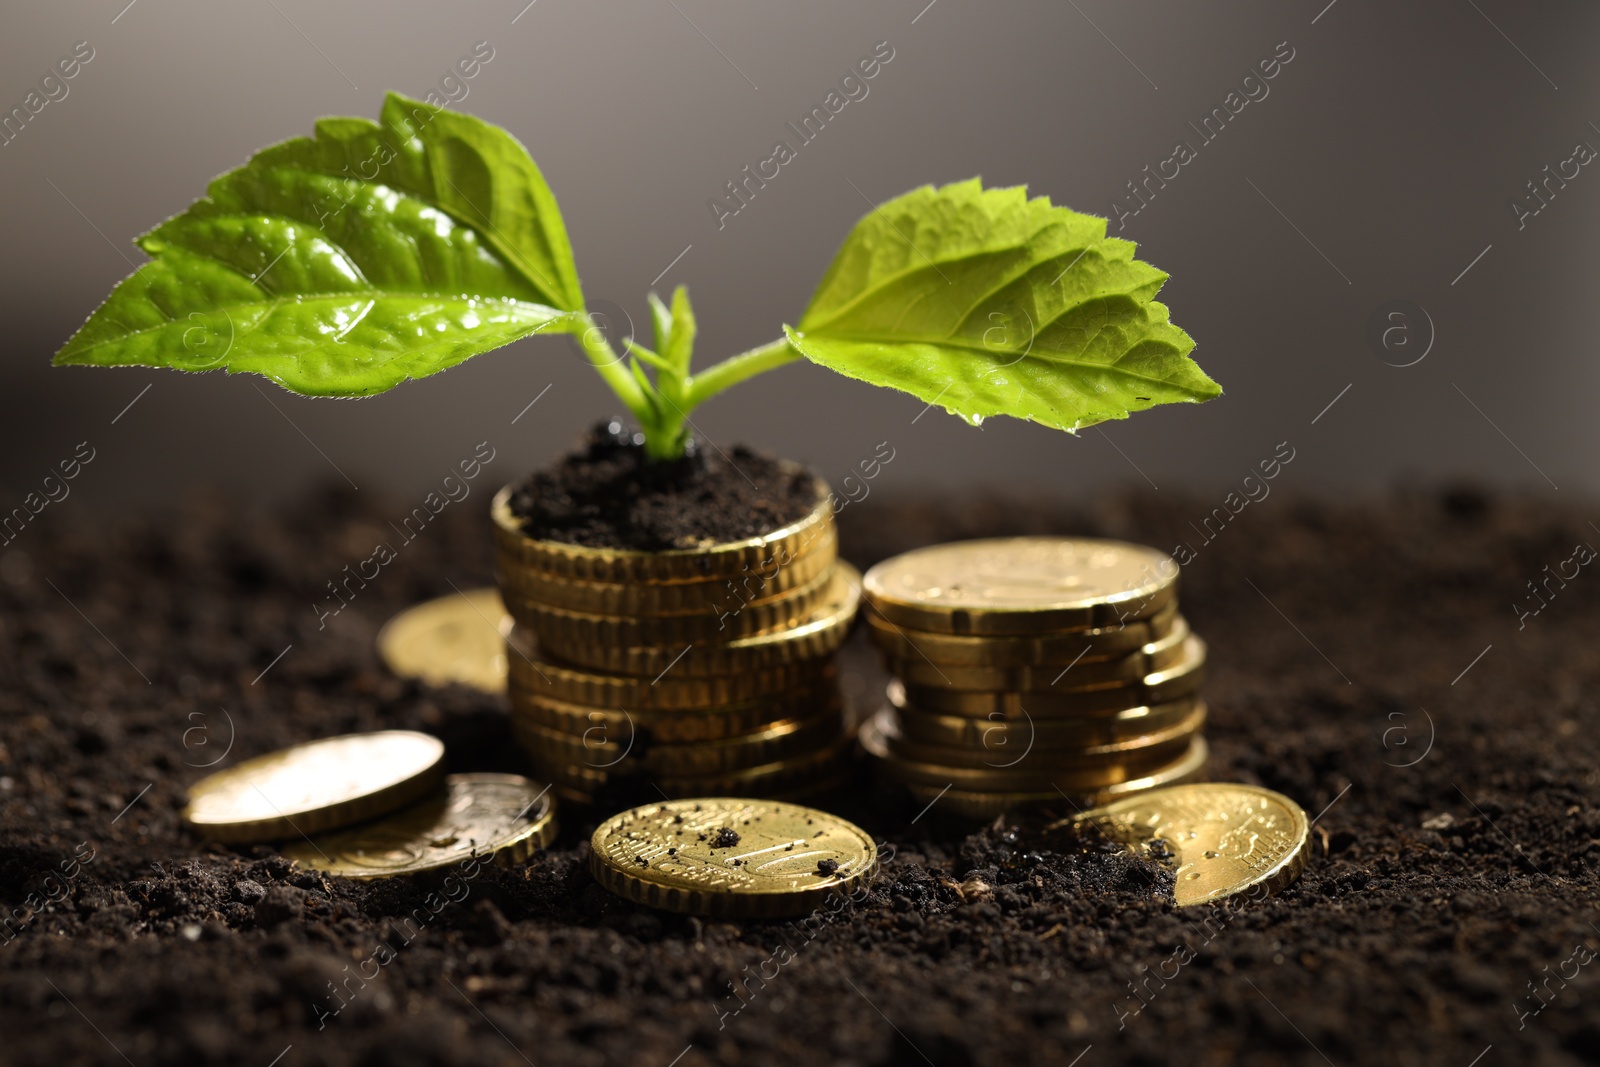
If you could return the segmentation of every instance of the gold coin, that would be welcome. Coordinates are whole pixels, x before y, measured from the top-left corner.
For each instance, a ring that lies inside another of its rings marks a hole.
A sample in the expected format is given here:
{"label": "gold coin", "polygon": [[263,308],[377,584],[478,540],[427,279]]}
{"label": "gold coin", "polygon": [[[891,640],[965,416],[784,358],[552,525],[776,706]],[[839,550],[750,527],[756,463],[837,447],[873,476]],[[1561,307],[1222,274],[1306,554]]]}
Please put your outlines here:
{"label": "gold coin", "polygon": [[679,649],[686,643],[718,643],[788,628],[811,616],[829,589],[833,576],[831,569],[780,597],[748,604],[731,596],[721,605],[695,613],[651,616],[601,615],[558,608],[512,594],[506,606],[518,623],[529,627],[549,648],[594,646],[666,646]]}
{"label": "gold coin", "polygon": [[953,689],[945,686],[915,685],[894,678],[889,684],[890,699],[898,706],[955,715],[984,716],[997,713],[1014,718],[1026,713],[1036,718],[1069,717],[1117,714],[1138,706],[1168,703],[1195,694],[1205,678],[1206,647],[1197,636],[1184,645],[1185,659],[1170,667],[1148,675],[1136,683],[1124,686],[1082,690],[1050,689],[1030,691],[982,691]]}
{"label": "gold coin", "polygon": [[586,670],[554,662],[539,649],[531,634],[515,626],[506,639],[511,694],[594,707],[636,710],[701,709],[769,699],[812,682],[832,665],[828,661],[806,660],[777,664],[724,676],[698,677],[677,670],[663,671],[653,678],[622,676]]}
{"label": "gold coin", "polygon": [[479,860],[509,867],[523,862],[555,837],[554,804],[548,788],[516,775],[478,773],[447,776],[443,791],[407,809],[360,826],[291,844],[282,853],[302,866],[335,875],[361,880],[405,875],[457,866],[476,875]]}
{"label": "gold coin", "polygon": [[1089,811],[1074,820],[1080,827],[1092,826],[1111,838],[1139,851],[1158,839],[1167,843],[1176,858],[1175,902],[1179,907],[1211,902],[1259,885],[1268,893],[1276,893],[1296,879],[1305,866],[1310,826],[1302,808],[1284,795],[1259,787],[1233,783],[1209,783],[1188,785],[1145,793]]}
{"label": "gold coin", "polygon": [[635,774],[615,774],[584,764],[549,759],[544,752],[529,752],[530,762],[541,778],[580,792],[595,794],[604,788],[643,782],[670,797],[710,793],[765,797],[794,792],[820,781],[839,777],[851,746],[851,737],[845,735],[812,751],[750,768],[703,774],[646,776]]}
{"label": "gold coin", "polygon": [[906,630],[868,612],[869,633],[875,645],[889,658],[954,666],[997,668],[1055,665],[1060,667],[1081,662],[1086,663],[1122,657],[1169,635],[1180,618],[1175,600],[1147,619],[1095,630],[1072,631],[1031,637],[965,636]]}
{"label": "gold coin", "polygon": [[[552,786],[552,793],[558,796],[563,804],[581,807],[605,806],[609,812],[636,803],[649,802],[649,797],[659,797],[659,793],[650,785],[636,781],[622,789],[607,788],[593,791],[557,784]],[[806,782],[789,789],[774,791],[763,797],[769,800],[808,804],[824,800],[848,786],[850,779],[849,774],[836,774],[832,776]],[[617,803],[617,798],[630,793],[637,798],[624,804]]]}
{"label": "gold coin", "polygon": [[740,577],[753,571],[787,566],[791,561],[831,543],[827,535],[833,527],[833,502],[827,483],[816,478],[817,505],[804,518],[763,536],[732,542],[711,542],[682,549],[653,552],[589,547],[527,537],[509,505],[513,487],[506,486],[495,496],[492,506],[493,530],[499,566],[503,574],[528,568],[566,579],[624,584],[634,582],[657,583],[695,582]]}
{"label": "gold coin", "polygon": [[875,842],[860,828],[819,810],[781,802],[708,797],[644,805],[612,817],[596,828],[591,841],[590,869],[597,881],[619,896],[668,911],[722,917],[778,917],[803,915],[868,883],[876,871],[877,857]]}
{"label": "gold coin", "polygon": [[726,773],[766,764],[808,752],[838,737],[842,729],[842,716],[838,711],[773,723],[756,732],[726,739],[682,744],[656,744],[635,724],[614,733],[599,725],[576,735],[555,730],[518,718],[513,720],[513,732],[524,749],[542,759],[599,770],[608,774],[677,776]]}
{"label": "gold coin", "polygon": [[860,574],[842,560],[835,564],[826,592],[808,618],[794,626],[724,643],[685,642],[680,646],[635,646],[571,644],[551,633],[539,634],[540,647],[552,655],[588,669],[645,678],[726,676],[823,658],[835,652],[847,637],[860,600]]}
{"label": "gold coin", "polygon": [[330,737],[259,756],[203,778],[191,786],[183,817],[204,837],[233,845],[295,837],[341,827],[382,815],[418,800],[437,786],[445,746],[436,738],[419,732],[395,730]]}
{"label": "gold coin", "polygon": [[493,693],[505,691],[507,665],[503,636],[509,628],[509,619],[496,589],[479,588],[425,602],[396,615],[385,624],[376,639],[380,657],[397,676],[419,679],[437,686],[456,683]]}
{"label": "gold coin", "polygon": [[[1023,736],[1013,743],[990,748],[969,748],[930,744],[905,737],[891,708],[884,708],[862,725],[863,745],[880,746],[902,776],[916,776],[919,768],[928,768],[930,773],[960,773],[968,787],[1029,789],[1049,787],[1057,778],[1070,777],[1075,781],[1108,784],[1122,781],[1140,771],[1172,762],[1181,755],[1206,718],[1205,705],[1198,706],[1183,720],[1151,735],[1082,748],[1045,748]],[[976,771],[981,777],[965,774]]]}
{"label": "gold coin", "polygon": [[500,573],[508,595],[551,607],[603,615],[660,616],[727,612],[743,605],[760,604],[806,586],[830,569],[837,557],[837,535],[832,526],[822,527],[817,544],[781,567],[774,558],[761,567],[749,566],[734,577],[678,583],[598,582],[562,578],[541,570],[517,568]]}
{"label": "gold coin", "polygon": [[1017,752],[1032,742],[1040,747],[1085,749],[1148,737],[1185,721],[1200,705],[1194,698],[1188,698],[1161,705],[1133,707],[1112,715],[1066,718],[1034,718],[1026,712],[1013,717],[994,713],[984,717],[957,716],[899,708],[897,719],[900,732],[909,741],[997,753]]}
{"label": "gold coin", "polygon": [[1101,629],[1150,616],[1175,598],[1178,567],[1170,557],[1152,548],[1117,541],[1047,537],[1023,537],[948,543],[912,551],[875,565],[864,578],[866,598],[885,619],[899,626],[955,634],[1029,636],[1059,631]]}
{"label": "gold coin", "polygon": [[584,735],[596,729],[611,737],[639,736],[651,744],[675,744],[711,741],[751,734],[778,722],[839,710],[840,696],[831,664],[817,679],[799,684],[787,694],[753,702],[692,710],[628,709],[608,709],[545,699],[513,687],[510,691],[513,718],[570,734]]}
{"label": "gold coin", "polygon": [[1098,789],[1073,793],[1067,783],[1062,790],[1023,792],[985,792],[907,783],[903,786],[918,802],[928,805],[933,810],[966,819],[988,820],[1006,812],[1043,809],[1048,811],[1081,810],[1152,789],[1189,781],[1203,773],[1208,757],[1208,747],[1203,737],[1196,735],[1189,751],[1182,759],[1145,777]]}
{"label": "gold coin", "polygon": [[886,659],[887,668],[907,684],[928,687],[938,686],[967,691],[994,692],[1050,692],[1059,694],[1087,690],[1125,687],[1142,682],[1148,675],[1204,659],[1205,643],[1191,633],[1181,616],[1168,635],[1118,659],[1039,667],[967,667],[939,665],[925,660]]}

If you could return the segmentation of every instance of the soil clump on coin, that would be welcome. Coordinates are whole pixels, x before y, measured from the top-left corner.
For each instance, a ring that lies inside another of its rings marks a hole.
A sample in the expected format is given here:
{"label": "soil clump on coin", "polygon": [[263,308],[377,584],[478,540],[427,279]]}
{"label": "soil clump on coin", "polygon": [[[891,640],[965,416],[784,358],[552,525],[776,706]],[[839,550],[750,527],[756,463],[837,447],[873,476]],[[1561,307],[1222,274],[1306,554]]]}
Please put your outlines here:
{"label": "soil clump on coin", "polygon": [[[358,883],[295,867],[272,847],[204,844],[180,823],[185,788],[213,769],[311,738],[389,728],[426,730],[447,742],[447,772],[524,770],[499,699],[462,688],[435,689],[385,673],[372,646],[379,625],[412,603],[492,583],[487,508],[448,509],[321,629],[315,607],[346,564],[367,557],[408,503],[345,490],[306,495],[273,511],[208,497],[154,516],[98,512],[91,496],[45,511],[0,557],[0,974],[0,1059],[16,1064],[229,1062],[330,1065],[535,1063],[964,1065],[1277,1064],[1575,1065],[1600,1060],[1600,959],[1583,967],[1600,925],[1600,581],[1583,571],[1534,614],[1525,587],[1594,537],[1592,503],[1419,489],[1336,504],[1275,491],[1207,542],[1195,531],[1219,500],[1163,491],[1091,497],[874,495],[840,513],[842,551],[859,567],[936,540],[1016,534],[1099,536],[1194,550],[1181,578],[1184,612],[1211,643],[1209,777],[1263,785],[1292,797],[1316,820],[1306,874],[1277,897],[1238,908],[1174,909],[1168,865],[1028,823],[971,827],[864,781],[822,805],[891,846],[865,899],[797,921],[727,922],[661,913],[611,896],[588,873],[588,840],[597,820],[563,808],[561,838],[524,866],[441,886],[426,879]],[[839,669],[853,714],[875,709],[885,678],[862,634],[845,646]]]}
{"label": "soil clump on coin", "polygon": [[523,520],[523,532],[531,537],[590,547],[652,551],[689,548],[762,536],[804,518],[818,504],[811,476],[741,444],[725,452],[700,444],[677,461],[653,462],[620,422],[598,423],[569,453],[518,483],[509,501],[513,514]]}

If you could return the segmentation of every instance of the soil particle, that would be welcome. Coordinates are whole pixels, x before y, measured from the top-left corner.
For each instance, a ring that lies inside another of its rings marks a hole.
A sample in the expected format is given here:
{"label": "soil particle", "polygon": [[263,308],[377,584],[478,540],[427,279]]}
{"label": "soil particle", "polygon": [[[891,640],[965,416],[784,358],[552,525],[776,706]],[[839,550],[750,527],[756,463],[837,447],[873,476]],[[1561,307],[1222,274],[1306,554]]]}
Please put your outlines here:
{"label": "soil particle", "polygon": [[718,829],[712,837],[711,844],[713,848],[730,848],[736,846],[740,840],[740,834],[730,828],[723,827]]}
{"label": "soil particle", "polygon": [[596,425],[571,453],[526,477],[514,490],[509,504],[529,537],[588,546],[640,550],[682,549],[761,536],[805,517],[818,503],[811,475],[739,444],[727,451],[696,448],[677,461],[651,462],[619,420]]}
{"label": "soil particle", "polygon": [[254,908],[254,919],[257,926],[263,929],[269,929],[285,922],[301,920],[305,910],[304,894],[291,887],[279,885],[267,890]]}
{"label": "soil particle", "polygon": [[[308,738],[387,727],[429,730],[447,741],[449,770],[522,770],[500,700],[457,688],[433,690],[386,675],[371,648],[377,628],[403,606],[491,580],[484,511],[448,509],[321,629],[315,608],[342,567],[365,557],[406,505],[346,491],[319,493],[272,512],[204,498],[162,517],[95,515],[87,499],[45,511],[0,558],[30,557],[0,570],[0,1057],[18,1065],[243,1063],[318,1064],[718,1064],[1243,1065],[1579,1065],[1600,1057],[1600,959],[1600,853],[1600,579],[1584,569],[1520,629],[1509,605],[1592,534],[1593,503],[1416,489],[1368,500],[1299,499],[1282,487],[1202,541],[1217,500],[1163,491],[1088,499],[873,496],[840,512],[842,546],[858,566],[914,546],[962,537],[1039,533],[1118,537],[1196,552],[1183,574],[1183,612],[1209,644],[1210,775],[1279,789],[1318,817],[1307,873],[1279,897],[1240,906],[1174,910],[1168,866],[1028,820],[971,827],[863,779],[820,806],[860,825],[884,846],[876,879],[857,899],[801,920],[728,922],[657,912],[607,893],[587,873],[594,815],[563,806],[557,843],[516,870],[486,864],[462,894],[424,879],[359,883],[296,869],[268,846],[233,849],[199,842],[178,821],[185,788],[209,771]],[[859,634],[843,650],[840,676],[855,713],[873,707],[884,678]]]}

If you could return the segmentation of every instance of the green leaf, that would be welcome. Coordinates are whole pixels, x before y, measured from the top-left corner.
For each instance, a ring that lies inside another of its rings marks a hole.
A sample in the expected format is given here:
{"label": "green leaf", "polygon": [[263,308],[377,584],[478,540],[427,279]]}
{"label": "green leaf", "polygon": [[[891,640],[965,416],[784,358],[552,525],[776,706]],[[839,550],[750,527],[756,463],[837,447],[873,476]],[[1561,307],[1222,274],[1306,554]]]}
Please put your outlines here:
{"label": "green leaf", "polygon": [[583,301],[567,236],[554,198],[527,152],[509,133],[482,121],[390,93],[378,124],[358,117],[318,121],[314,139],[299,138],[271,147],[209,184],[208,195],[138,240],[152,260],[123,282],[56,355],[56,364],[131,365],[257,373],[307,395],[356,396],[380,392],[410,378],[424,377],[546,327],[578,327]]}
{"label": "green leaf", "polygon": [[1051,205],[1047,198],[1028,199],[1025,188],[985,189],[974,179],[940,188],[922,187],[876,208],[850,233],[796,328],[785,328],[790,343],[807,358],[853,378],[903,390],[975,422],[992,415],[1011,415],[1071,431],[1162,403],[1204,401],[1222,390],[1188,356],[1195,342],[1168,320],[1167,308],[1153,299],[1168,275],[1133,258],[1133,243],[1105,236],[1106,220]]}
{"label": "green leaf", "polygon": [[696,321],[690,304],[686,287],[680,285],[675,289],[670,313],[672,326],[670,340],[662,353],[677,369],[680,378],[687,377],[691,369],[693,346],[697,330]]}
{"label": "green leaf", "polygon": [[647,299],[651,312],[655,346],[663,353],[667,352],[671,337],[672,325],[672,314],[667,305],[652,291],[647,294]]}

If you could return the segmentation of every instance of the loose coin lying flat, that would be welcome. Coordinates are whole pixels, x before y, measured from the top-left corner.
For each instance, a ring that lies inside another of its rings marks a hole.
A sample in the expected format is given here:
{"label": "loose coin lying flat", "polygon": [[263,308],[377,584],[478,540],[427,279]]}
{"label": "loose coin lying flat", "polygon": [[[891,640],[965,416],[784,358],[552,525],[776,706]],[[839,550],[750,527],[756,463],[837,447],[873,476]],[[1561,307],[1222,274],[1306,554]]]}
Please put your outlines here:
{"label": "loose coin lying flat", "polygon": [[882,562],[870,570],[864,580],[864,595],[885,619],[898,626],[955,634],[1023,636],[1115,626],[1154,614],[1174,598],[1178,568],[1169,556],[1148,547],[1116,541],[1046,537],[1028,537],[951,543],[915,550]]}
{"label": "loose coin lying flat", "polygon": [[835,893],[848,893],[871,878],[876,868],[876,848],[871,838],[856,826],[819,810],[782,802],[724,798],[709,798],[649,804],[626,811],[602,823],[592,834],[590,868],[597,881],[619,896],[669,911],[724,917],[777,917],[806,914]]}
{"label": "loose coin lying flat", "polygon": [[1091,826],[1134,849],[1141,849],[1158,839],[1167,843],[1176,855],[1175,903],[1180,907],[1215,901],[1261,884],[1269,894],[1277,892],[1298,878],[1306,862],[1309,827],[1304,810],[1289,798],[1267,789],[1243,784],[1210,783],[1179,786],[1145,793],[1087,812],[1073,820],[1080,826]]}
{"label": "loose coin lying flat", "polygon": [[444,743],[425,733],[398,730],[338,736],[295,746],[254,758],[200,780],[191,787],[183,816],[201,835],[216,841],[238,844],[289,838],[334,829],[380,816],[418,800],[436,787],[444,754]]}
{"label": "loose coin lying flat", "polygon": [[360,826],[296,843],[283,850],[284,855],[305,867],[359,880],[398,876],[468,864],[475,859],[510,866],[524,861],[555,837],[554,803],[547,788],[517,775],[474,773],[448,776],[444,792],[394,814]]}
{"label": "loose coin lying flat", "polygon": [[417,678],[435,686],[457,683],[493,693],[505,691],[507,666],[504,635],[509,629],[509,618],[496,589],[483,587],[425,602],[404,611],[387,622],[376,638],[380,657],[396,675]]}

